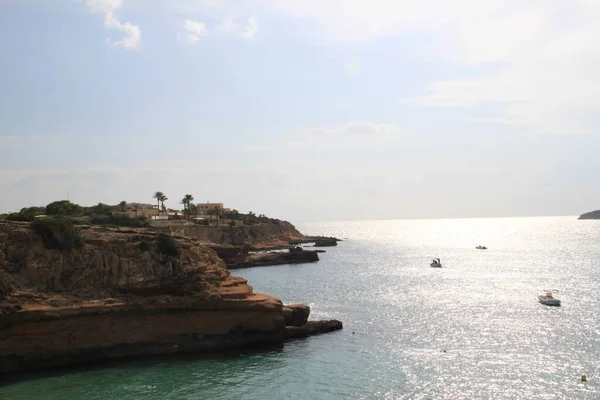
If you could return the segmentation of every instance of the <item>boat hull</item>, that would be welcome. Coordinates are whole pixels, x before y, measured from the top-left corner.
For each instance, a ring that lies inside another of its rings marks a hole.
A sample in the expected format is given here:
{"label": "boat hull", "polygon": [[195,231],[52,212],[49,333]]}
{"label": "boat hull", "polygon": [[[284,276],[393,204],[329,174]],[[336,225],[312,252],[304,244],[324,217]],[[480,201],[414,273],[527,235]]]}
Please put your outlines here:
{"label": "boat hull", "polygon": [[538,296],[538,300],[541,304],[549,306],[559,306],[561,305],[561,301],[559,299],[553,298],[549,298],[545,296]]}

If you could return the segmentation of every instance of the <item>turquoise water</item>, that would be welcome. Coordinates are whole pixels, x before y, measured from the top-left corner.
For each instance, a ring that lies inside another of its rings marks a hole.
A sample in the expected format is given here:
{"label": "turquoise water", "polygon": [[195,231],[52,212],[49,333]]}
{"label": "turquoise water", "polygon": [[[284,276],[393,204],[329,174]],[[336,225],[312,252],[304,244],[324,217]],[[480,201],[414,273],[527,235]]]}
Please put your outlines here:
{"label": "turquoise water", "polygon": [[[305,233],[348,238],[336,248],[327,248],[319,263],[236,270],[236,274],[246,277],[257,291],[276,295],[288,303],[301,302],[312,305],[312,318],[336,318],[345,322],[343,331],[288,343],[283,347],[251,352],[237,352],[215,358],[152,360],[34,377],[0,386],[0,400],[46,399],[374,399],[600,399],[600,221],[578,221],[574,218],[544,218],[421,220],[300,224],[298,228]],[[545,288],[559,288],[563,307],[553,308],[537,304],[536,295]],[[441,257],[444,269],[428,268],[432,257]],[[479,243],[488,246],[488,251],[474,250]],[[580,382],[581,373],[589,376],[586,384]]]}

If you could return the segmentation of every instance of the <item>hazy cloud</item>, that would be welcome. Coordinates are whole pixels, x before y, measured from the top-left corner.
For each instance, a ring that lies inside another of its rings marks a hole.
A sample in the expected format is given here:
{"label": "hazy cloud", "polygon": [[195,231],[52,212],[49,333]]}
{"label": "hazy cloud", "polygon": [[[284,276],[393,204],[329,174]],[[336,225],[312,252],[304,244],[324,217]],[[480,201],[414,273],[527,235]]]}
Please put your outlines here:
{"label": "hazy cloud", "polygon": [[187,37],[189,42],[192,43],[198,42],[200,40],[206,35],[206,27],[204,23],[190,20],[185,20],[183,29],[187,32]]}
{"label": "hazy cloud", "polygon": [[335,128],[325,127],[321,127],[309,129],[291,135],[288,140],[276,141],[271,143],[253,144],[240,147],[239,151],[299,151],[307,149],[311,151],[319,149],[329,149],[333,147],[342,149],[369,146],[379,146],[383,142],[390,141],[398,138],[401,133],[400,127],[392,124],[360,123],[350,123],[343,126]]}
{"label": "hazy cloud", "polygon": [[[395,0],[352,1],[342,0],[312,0],[294,1],[272,0],[247,0],[244,11],[252,8],[259,15],[295,20],[294,29],[302,29],[291,33],[320,42],[349,45],[383,37],[410,35],[418,40],[420,56],[442,65],[448,65],[453,77],[441,75],[430,77],[430,81],[414,98],[402,99],[403,103],[419,107],[444,108],[488,108],[487,120],[530,127],[533,131],[563,133],[589,133],[591,128],[584,121],[594,116],[600,106],[600,70],[595,67],[600,61],[600,41],[592,39],[600,36],[600,2],[589,0],[534,0],[525,2],[518,0],[454,0],[424,0],[416,2],[402,2]],[[236,13],[238,1],[222,0],[209,9],[217,14]],[[346,73],[356,74],[360,68],[355,62],[346,64]],[[230,31],[234,26],[230,21],[223,25]]]}
{"label": "hazy cloud", "polygon": [[125,35],[120,40],[114,41],[111,39],[106,39],[110,44],[128,49],[134,49],[139,45],[141,38],[141,31],[139,26],[128,22],[122,23],[116,15],[116,10],[122,6],[122,0],[87,0],[86,4],[91,11],[105,14],[104,15],[104,24],[107,29],[119,31]]}
{"label": "hazy cloud", "polygon": [[257,20],[254,16],[250,16],[244,23],[240,23],[236,20],[232,19],[227,19],[222,22],[219,26],[219,30],[227,34],[233,35],[237,36],[241,38],[250,39],[254,37],[258,33],[259,29]]}

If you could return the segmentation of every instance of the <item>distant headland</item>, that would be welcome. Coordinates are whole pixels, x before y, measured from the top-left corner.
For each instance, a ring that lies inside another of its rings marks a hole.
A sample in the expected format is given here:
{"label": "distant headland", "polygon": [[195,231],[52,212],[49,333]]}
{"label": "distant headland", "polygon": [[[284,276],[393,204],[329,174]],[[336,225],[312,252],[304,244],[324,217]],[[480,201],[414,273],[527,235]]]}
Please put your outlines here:
{"label": "distant headland", "polygon": [[600,219],[600,210],[596,210],[594,211],[588,212],[581,215],[580,215],[578,219],[580,220],[599,219]]}

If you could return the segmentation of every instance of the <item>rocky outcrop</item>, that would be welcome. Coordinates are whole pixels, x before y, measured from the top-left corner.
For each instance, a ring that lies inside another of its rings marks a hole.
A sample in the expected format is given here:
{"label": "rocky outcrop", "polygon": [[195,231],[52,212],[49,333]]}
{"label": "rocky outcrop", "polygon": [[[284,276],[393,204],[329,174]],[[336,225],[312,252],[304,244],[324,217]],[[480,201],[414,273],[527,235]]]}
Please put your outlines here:
{"label": "rocky outcrop", "polygon": [[324,247],[337,246],[337,239],[333,238],[325,238],[317,240],[316,239],[314,246],[317,247]]}
{"label": "rocky outcrop", "polygon": [[310,321],[303,325],[299,327],[291,326],[286,326],[285,339],[294,339],[303,338],[314,335],[331,332],[342,329],[342,322],[335,320],[329,321]]}
{"label": "rocky outcrop", "polygon": [[[270,296],[255,293],[245,279],[232,276],[216,253],[193,239],[165,237],[147,230],[124,230],[94,227],[81,227],[78,232],[82,239],[70,250],[49,250],[46,243],[27,224],[0,222],[0,374],[93,362],[106,359],[201,352],[267,343],[278,343],[289,337],[285,323],[307,325],[308,312],[304,306],[284,306],[280,300]],[[319,333],[307,327],[307,332]]]}
{"label": "rocky outcrop", "polygon": [[240,246],[247,245],[252,250],[261,250],[277,248],[284,248],[288,246],[290,242],[306,240],[306,237],[302,234],[290,223],[286,221],[277,221],[270,223],[260,223],[253,225],[233,226],[207,226],[191,224],[180,226],[176,225],[165,227],[158,227],[152,228],[158,232],[197,239],[204,243],[210,243],[235,246]]}
{"label": "rocky outcrop", "polygon": [[580,215],[578,219],[581,220],[596,219],[600,219],[600,210],[597,210],[593,211]]}
{"label": "rocky outcrop", "polygon": [[206,244],[206,246],[214,250],[225,263],[228,269],[234,269],[263,266],[268,266],[290,264],[306,263],[319,261],[318,250],[305,250],[301,247],[292,247],[285,251],[255,252],[250,253],[247,247],[213,244]]}
{"label": "rocky outcrop", "polygon": [[278,251],[259,253],[252,253],[245,255],[240,255],[236,257],[224,260],[228,269],[234,269],[254,267],[271,266],[289,264],[309,263],[319,261],[318,251],[303,250],[299,251],[291,250],[287,251]]}
{"label": "rocky outcrop", "polygon": [[299,327],[305,325],[308,321],[309,316],[310,312],[310,307],[306,305],[300,304],[294,304],[290,305],[283,306],[283,315],[286,326],[290,326]]}

